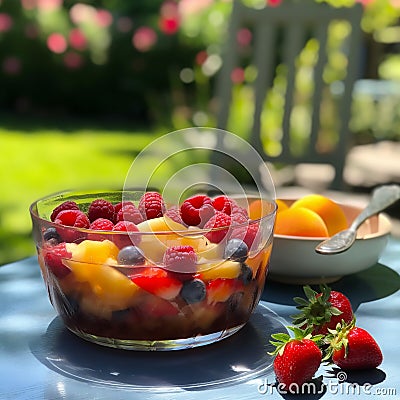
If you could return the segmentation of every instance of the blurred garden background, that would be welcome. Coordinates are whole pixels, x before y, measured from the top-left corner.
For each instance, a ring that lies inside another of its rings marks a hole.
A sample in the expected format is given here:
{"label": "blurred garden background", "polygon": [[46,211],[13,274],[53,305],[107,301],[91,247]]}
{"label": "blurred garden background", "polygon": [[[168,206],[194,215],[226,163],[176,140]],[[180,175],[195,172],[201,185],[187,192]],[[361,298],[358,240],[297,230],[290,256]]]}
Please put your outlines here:
{"label": "blurred garden background", "polygon": [[[79,0],[0,0],[0,175],[1,179],[0,212],[0,265],[35,253],[30,236],[31,225],[28,207],[37,198],[60,190],[87,186],[121,188],[133,158],[152,140],[170,131],[192,126],[215,126],[215,80],[223,61],[221,53],[232,4],[231,0]],[[360,0],[364,10],[362,25],[364,40],[362,52],[363,61],[352,111],[351,131],[353,143],[372,143],[382,140],[400,141],[400,0]],[[239,133],[249,111],[245,88],[252,82],[252,71],[238,69],[231,76],[237,88],[231,125]],[[250,6],[278,7],[282,0],[242,0]],[[244,31],[237,41],[241,47],[251,46],[251,37]],[[357,0],[325,0],[335,6],[352,6]],[[332,66],[343,61],[332,46]],[[280,103],[271,101],[271,113],[280,112],[273,107]],[[336,33],[340,37],[345,29],[339,26]]]}

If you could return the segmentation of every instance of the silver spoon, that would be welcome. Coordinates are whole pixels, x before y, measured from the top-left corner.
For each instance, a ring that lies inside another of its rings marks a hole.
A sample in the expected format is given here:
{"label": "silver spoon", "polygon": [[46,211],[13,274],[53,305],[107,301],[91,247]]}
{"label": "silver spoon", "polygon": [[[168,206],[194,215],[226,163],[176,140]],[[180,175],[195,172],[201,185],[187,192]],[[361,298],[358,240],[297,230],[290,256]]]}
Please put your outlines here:
{"label": "silver spoon", "polygon": [[354,220],[349,228],[340,232],[320,243],[315,249],[315,252],[326,255],[337,254],[345,251],[351,247],[356,238],[358,228],[364,221],[382,211],[395,202],[400,199],[400,185],[384,185],[374,190],[370,201],[368,205]]}

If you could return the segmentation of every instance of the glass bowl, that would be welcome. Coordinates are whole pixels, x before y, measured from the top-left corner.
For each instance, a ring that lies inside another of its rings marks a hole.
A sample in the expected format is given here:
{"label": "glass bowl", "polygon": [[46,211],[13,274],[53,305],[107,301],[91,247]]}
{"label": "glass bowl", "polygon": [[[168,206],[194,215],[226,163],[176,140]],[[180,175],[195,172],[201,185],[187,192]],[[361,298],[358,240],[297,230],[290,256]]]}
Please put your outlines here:
{"label": "glass bowl", "polygon": [[259,198],[252,196],[229,197],[232,207],[229,225],[216,227],[206,223],[203,227],[189,226],[176,217],[178,208],[166,204],[161,216],[143,216],[125,231],[113,228],[91,229],[85,225],[71,226],[77,214],[64,212],[64,218],[55,215],[54,209],[63,203],[73,201],[85,217],[89,215],[92,201],[100,199],[114,206],[114,224],[119,220],[126,222],[132,215],[120,213],[122,203],[133,203],[135,209],[139,210],[144,191],[93,191],[89,192],[67,192],[42,198],[31,205],[30,210],[39,263],[50,301],[68,329],[86,340],[110,347],[138,350],[169,350],[184,349],[209,344],[230,336],[244,326],[258,303],[266,278],[272,246],[276,207],[275,201],[263,201],[265,208],[261,218],[255,219],[233,217],[234,213],[246,213],[250,204]]}

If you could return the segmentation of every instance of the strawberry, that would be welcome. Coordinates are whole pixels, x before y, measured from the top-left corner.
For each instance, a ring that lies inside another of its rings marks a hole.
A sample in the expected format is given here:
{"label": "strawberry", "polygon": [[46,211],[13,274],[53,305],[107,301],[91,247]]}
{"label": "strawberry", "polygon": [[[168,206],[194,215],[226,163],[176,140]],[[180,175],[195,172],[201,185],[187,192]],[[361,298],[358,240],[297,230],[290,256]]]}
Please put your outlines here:
{"label": "strawberry", "polygon": [[55,276],[59,278],[63,278],[68,275],[72,271],[63,263],[63,259],[67,259],[71,258],[72,254],[68,249],[66,243],[63,242],[55,246],[51,246],[43,248],[44,260],[48,268],[52,271]]}
{"label": "strawberry", "polygon": [[274,371],[278,382],[290,393],[297,393],[304,383],[311,380],[321,363],[322,359],[322,352],[316,343],[324,336],[321,335],[311,336],[310,329],[306,330],[302,330],[298,327],[287,327],[295,334],[293,339],[288,333],[279,333],[270,335],[275,340],[269,342],[276,347],[275,351],[269,354],[276,355],[273,363]]}
{"label": "strawberry", "polygon": [[137,285],[148,292],[153,294],[159,297],[167,300],[171,300],[176,297],[179,293],[182,287],[182,282],[177,279],[169,274],[169,272],[159,267],[154,266],[152,267],[147,267],[140,269],[136,272],[134,274],[130,275],[130,279]]}
{"label": "strawberry", "polygon": [[378,367],[382,363],[383,359],[382,351],[375,340],[368,331],[355,325],[355,319],[350,324],[339,323],[335,330],[330,330],[330,335],[327,336],[325,340],[329,345],[325,359],[331,358],[333,363],[343,369],[370,369]]}
{"label": "strawberry", "polygon": [[307,299],[296,297],[293,300],[299,305],[295,308],[300,309],[300,313],[292,316],[294,325],[301,327],[313,326],[313,334],[327,334],[329,329],[335,329],[337,324],[344,320],[347,324],[353,320],[354,316],[351,304],[348,298],[341,292],[331,290],[327,285],[321,285],[319,294],[308,286],[304,286],[303,289]]}
{"label": "strawberry", "polygon": [[224,302],[233,294],[245,286],[238,279],[232,279],[218,278],[210,281],[206,284],[207,298],[208,303]]}

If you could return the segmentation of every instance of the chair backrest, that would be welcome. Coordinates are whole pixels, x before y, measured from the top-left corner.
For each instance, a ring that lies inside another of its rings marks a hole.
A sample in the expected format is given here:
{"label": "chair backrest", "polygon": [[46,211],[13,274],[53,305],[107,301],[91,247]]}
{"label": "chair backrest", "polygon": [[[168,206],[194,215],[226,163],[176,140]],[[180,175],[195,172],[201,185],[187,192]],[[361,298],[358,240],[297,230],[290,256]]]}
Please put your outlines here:
{"label": "chair backrest", "polygon": [[310,163],[332,164],[336,171],[336,176],[330,187],[341,188],[344,163],[350,139],[348,126],[351,115],[352,92],[355,81],[358,76],[361,45],[361,23],[362,9],[361,5],[337,8],[313,1],[304,1],[296,3],[284,2],[279,7],[250,8],[235,0],[233,6],[217,89],[218,110],[217,117],[218,128],[229,130],[240,135],[250,142],[267,162],[287,164]]}

